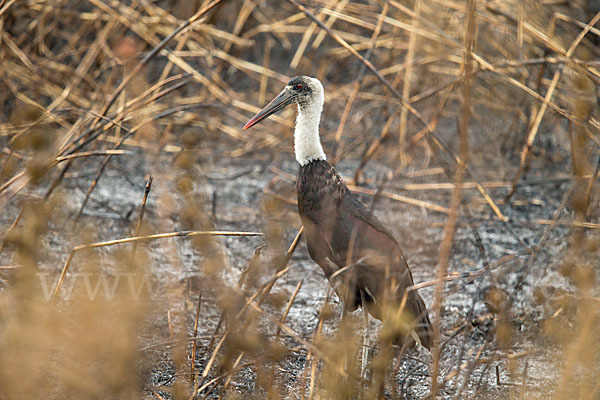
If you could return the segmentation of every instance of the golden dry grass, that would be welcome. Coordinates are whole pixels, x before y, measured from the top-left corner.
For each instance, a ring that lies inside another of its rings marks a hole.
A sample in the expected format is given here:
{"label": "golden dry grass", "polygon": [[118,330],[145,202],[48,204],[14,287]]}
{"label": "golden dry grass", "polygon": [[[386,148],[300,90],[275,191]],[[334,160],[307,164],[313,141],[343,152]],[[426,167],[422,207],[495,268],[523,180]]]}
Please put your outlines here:
{"label": "golden dry grass", "polygon": [[[598,255],[598,178],[600,51],[600,14],[591,1],[310,0],[34,1],[0,1],[0,398],[370,398],[506,398],[597,399],[600,395]],[[286,110],[250,134],[240,129],[293,75],[314,75],[324,83],[327,99],[320,132],[327,151],[353,191],[375,206],[403,243],[434,322],[435,344],[431,353],[393,348],[376,327],[371,339],[368,380],[359,379],[361,314],[339,323],[340,304],[306,256],[295,205],[291,136],[294,110]]]}

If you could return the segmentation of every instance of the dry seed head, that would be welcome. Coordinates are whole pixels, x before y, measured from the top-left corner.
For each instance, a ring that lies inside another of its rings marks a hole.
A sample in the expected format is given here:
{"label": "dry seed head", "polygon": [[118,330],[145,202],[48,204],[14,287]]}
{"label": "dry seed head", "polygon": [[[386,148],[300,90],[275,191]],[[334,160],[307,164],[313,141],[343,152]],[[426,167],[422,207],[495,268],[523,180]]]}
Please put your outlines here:
{"label": "dry seed head", "polygon": [[26,168],[28,176],[29,176],[34,184],[38,184],[46,174],[48,172],[49,168],[48,162],[42,158],[37,158],[37,157],[30,160],[27,164]]}
{"label": "dry seed head", "polygon": [[27,151],[40,152],[52,150],[54,141],[53,132],[48,123],[41,126],[36,126],[24,134],[17,137],[13,144],[15,150],[22,151]]}
{"label": "dry seed head", "polygon": [[595,287],[596,283],[596,274],[595,270],[592,266],[588,265],[579,265],[574,268],[572,276],[573,281],[577,287],[581,290],[586,292],[591,290]]}
{"label": "dry seed head", "polygon": [[513,333],[513,328],[510,320],[502,318],[496,321],[496,327],[495,331],[497,340],[500,347],[506,349],[510,348],[512,343]]}
{"label": "dry seed head", "polygon": [[542,325],[544,335],[557,344],[562,344],[565,338],[569,336],[569,331],[567,321],[560,317],[553,317],[555,318],[550,318],[544,321]]}
{"label": "dry seed head", "polygon": [[32,123],[36,121],[43,116],[43,111],[39,108],[34,106],[34,105],[17,101],[14,109],[11,114],[9,119],[12,125],[18,126],[27,124]]}
{"label": "dry seed head", "polygon": [[3,183],[7,180],[14,176],[17,172],[19,166],[19,162],[16,158],[12,157],[10,158],[6,158],[6,161],[4,161],[4,165],[2,169],[0,169],[0,182]]}
{"label": "dry seed head", "polygon": [[487,292],[485,298],[486,305],[491,312],[495,314],[506,312],[508,307],[510,306],[509,301],[509,297],[505,291],[496,287],[491,287]]}
{"label": "dry seed head", "polygon": [[[244,352],[260,356],[264,355],[263,351],[267,342],[266,338],[260,332],[257,328],[254,322],[253,322],[251,326],[244,326],[244,331],[236,330],[232,330],[228,338],[228,346],[233,350],[237,352]],[[255,320],[254,317],[251,321]]]}
{"label": "dry seed head", "polygon": [[123,64],[128,64],[132,62],[135,58],[138,52],[136,40],[130,36],[126,36],[119,40],[118,41],[114,48],[114,52],[120,59]]}
{"label": "dry seed head", "polygon": [[185,149],[193,149],[197,147],[201,142],[202,138],[202,135],[197,131],[193,131],[189,130],[191,131],[186,131],[182,136],[182,144]]}
{"label": "dry seed head", "polygon": [[270,221],[265,227],[265,233],[268,249],[272,249],[272,251],[282,251],[285,246],[284,240],[285,236],[285,226],[281,223],[274,221]]}
{"label": "dry seed head", "polygon": [[558,270],[559,273],[563,276],[569,278],[571,277],[575,266],[571,261],[565,260],[560,266]]}
{"label": "dry seed head", "polygon": [[291,293],[284,291],[277,292],[273,292],[269,294],[265,297],[264,304],[270,305],[276,309],[281,309],[285,306],[291,295]]}
{"label": "dry seed head", "polygon": [[321,312],[322,318],[327,321],[337,317],[339,313],[336,310],[335,306],[332,303],[328,303],[323,305]]}
{"label": "dry seed head", "polygon": [[185,171],[191,171],[195,165],[196,157],[198,156],[191,151],[183,151],[178,154],[175,160],[174,164],[177,169]]}
{"label": "dry seed head", "polygon": [[183,195],[185,195],[189,194],[193,191],[194,187],[194,181],[192,177],[186,174],[187,175],[182,175],[178,177],[175,183],[175,187],[178,192]]}

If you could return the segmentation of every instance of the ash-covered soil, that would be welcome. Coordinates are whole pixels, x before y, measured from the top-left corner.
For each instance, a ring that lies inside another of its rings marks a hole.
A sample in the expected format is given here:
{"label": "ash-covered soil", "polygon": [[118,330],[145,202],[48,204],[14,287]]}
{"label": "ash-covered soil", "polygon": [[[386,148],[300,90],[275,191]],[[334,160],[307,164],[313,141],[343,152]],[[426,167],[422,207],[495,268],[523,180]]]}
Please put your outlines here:
{"label": "ash-covered soil", "polygon": [[[574,288],[558,273],[570,235],[569,227],[541,225],[538,220],[551,220],[570,184],[568,156],[560,153],[551,160],[542,154],[531,161],[534,168],[529,172],[508,204],[502,201],[509,187],[488,189],[509,222],[500,222],[475,187],[466,189],[448,273],[460,275],[446,283],[443,297],[441,370],[442,398],[484,398],[501,399],[523,390],[525,398],[550,398],[550,385],[560,377],[561,358],[556,357],[557,346],[540,334],[542,322],[553,310],[549,303],[554,299],[550,287],[574,293]],[[168,314],[176,309],[184,320],[185,334],[192,337],[197,297],[203,295],[199,317],[196,368],[202,372],[216,344],[211,338],[221,315],[219,296],[205,270],[206,255],[187,237],[140,243],[151,278],[152,294],[146,300],[150,306],[145,325],[139,327],[140,376],[147,398],[155,398],[153,392],[170,399],[176,379],[190,379],[176,371],[173,353],[184,348],[188,364],[191,357],[191,342],[173,340]],[[284,252],[301,225],[295,211],[295,184],[290,178],[296,175],[297,166],[291,154],[265,155],[253,153],[237,157],[215,156],[235,150],[235,144],[224,142],[210,153],[200,152],[193,169],[195,194],[215,230],[265,232],[273,221],[282,226],[280,248],[263,248],[264,255]],[[147,173],[155,177],[146,208],[144,234],[186,229],[181,223],[179,205],[166,202],[167,196],[184,203],[174,189],[177,178],[170,154],[151,166],[140,149],[130,148],[131,155],[115,157],[102,177],[75,230],[50,229],[41,269],[57,275],[72,245],[80,243],[72,233],[89,229],[98,241],[130,236],[135,225]],[[374,205],[375,214],[396,234],[411,265],[416,284],[435,279],[439,248],[447,215],[381,196]],[[329,285],[319,267],[311,260],[302,241],[290,261],[290,270],[278,279],[271,292],[288,300],[300,280],[303,284],[284,322],[301,338],[310,342],[316,330]],[[397,375],[387,384],[386,397],[424,398],[431,388],[431,355],[423,348],[411,351],[393,364]],[[276,367],[276,380],[285,398],[300,398],[308,348],[283,332],[279,339],[289,350]],[[448,207],[451,189],[405,190],[407,184],[451,182],[443,173],[414,177],[424,167],[412,165],[385,183],[383,190]],[[231,291],[255,252],[269,237],[233,237],[217,239],[228,261],[219,274]],[[92,160],[83,168],[66,177],[60,196],[65,197],[59,213],[75,216],[99,163]],[[256,368],[250,365],[234,374],[229,384],[231,394],[266,396],[256,381]],[[476,156],[473,167],[482,180],[498,180],[501,167],[487,161],[484,147],[472,150]],[[260,329],[266,340],[274,340],[276,328],[272,321],[279,318],[284,308],[266,303]],[[391,168],[374,160],[366,166],[363,185],[374,189]],[[334,316],[325,320],[323,331],[325,340],[332,340],[340,322],[341,306],[333,294]],[[496,334],[499,318],[508,318],[511,333],[509,345],[499,345]],[[114,250],[110,247],[99,249],[107,274],[122,268],[108,257]],[[343,177],[351,177],[359,162],[348,158],[337,165]],[[490,293],[499,293],[506,308],[502,317],[489,304]],[[263,283],[277,272],[265,257],[259,278]],[[362,315],[358,310],[352,317],[358,341],[362,332]],[[433,302],[433,286],[419,290],[429,308]],[[375,345],[379,322],[371,319],[370,345]],[[222,384],[201,393],[217,398]],[[561,213],[561,219],[573,219],[569,206]],[[7,224],[15,210],[11,209],[2,220]],[[78,263],[76,257],[69,273],[77,273]],[[219,374],[217,369],[207,375],[205,382]],[[275,198],[279,207],[264,207]],[[547,298],[538,301],[540,288]],[[370,205],[374,197],[361,196]],[[376,346],[371,349],[371,357],[379,351]],[[173,287],[180,296],[173,296]]]}

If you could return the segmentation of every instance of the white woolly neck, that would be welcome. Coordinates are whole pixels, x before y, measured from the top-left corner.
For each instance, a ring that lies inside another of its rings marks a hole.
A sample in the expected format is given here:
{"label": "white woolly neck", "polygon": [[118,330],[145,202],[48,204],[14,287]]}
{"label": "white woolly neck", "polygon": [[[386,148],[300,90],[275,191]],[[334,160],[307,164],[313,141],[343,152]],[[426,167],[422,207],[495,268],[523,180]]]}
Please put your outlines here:
{"label": "white woolly neck", "polygon": [[318,80],[314,79],[312,95],[306,101],[298,103],[298,111],[294,134],[294,147],[296,160],[302,166],[304,166],[312,161],[319,160],[326,160],[326,156],[321,145],[319,133],[319,126],[324,100],[324,95],[322,86]]}

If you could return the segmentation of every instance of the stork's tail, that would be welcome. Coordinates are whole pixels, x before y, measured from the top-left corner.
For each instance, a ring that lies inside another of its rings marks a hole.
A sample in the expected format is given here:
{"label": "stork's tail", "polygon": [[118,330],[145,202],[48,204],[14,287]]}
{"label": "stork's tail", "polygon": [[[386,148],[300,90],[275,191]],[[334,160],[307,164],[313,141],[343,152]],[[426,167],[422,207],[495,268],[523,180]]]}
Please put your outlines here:
{"label": "stork's tail", "polygon": [[[417,342],[431,351],[433,339],[433,331],[426,306],[422,299],[416,291],[410,291],[402,313],[398,314],[399,309],[396,308],[400,306],[402,302],[398,302],[394,308],[398,311],[393,311],[390,319],[384,316],[384,327],[386,323],[390,327],[393,341],[397,346],[410,348],[414,347]],[[400,314],[400,319],[397,318]]]}
{"label": "stork's tail", "polygon": [[415,291],[411,291],[408,300],[416,320],[414,331],[418,337],[420,344],[430,350],[431,350],[433,339],[433,330],[426,306],[419,294]]}

